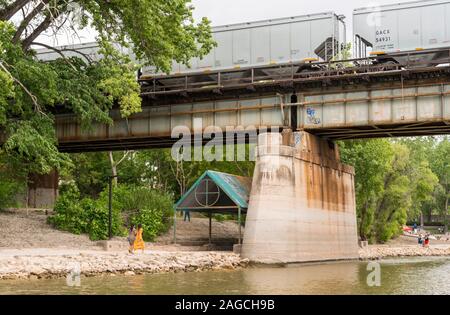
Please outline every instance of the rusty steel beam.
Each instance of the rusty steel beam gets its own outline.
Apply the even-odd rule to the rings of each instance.
[[[432,126],[416,127],[406,126],[402,127],[390,128],[383,129],[378,126],[373,127],[379,127],[371,130],[362,130],[364,129],[356,130],[349,130],[343,129],[340,131],[327,132],[326,130],[322,130],[319,132],[313,129],[304,129],[309,132],[321,137],[327,138],[335,136],[348,135],[362,134],[369,133],[376,135],[376,134],[391,133],[406,132],[404,133],[411,132],[419,132],[423,131],[436,130],[444,132],[450,132],[450,129],[446,124],[438,126],[434,125]]]
[[[396,138],[403,137],[428,136],[446,135],[450,135],[450,129],[447,129],[442,131],[436,130],[432,130],[416,132],[413,131],[395,132],[392,133],[393,136],[389,136],[389,133],[381,134],[376,135],[372,133],[365,133],[353,134],[348,136],[342,137],[338,137],[328,138],[326,139],[335,140],[341,140],[364,139],[375,138],[386,137],[384,138],[393,137],[398,137]]]
[[[344,129],[338,131],[335,129],[332,131],[316,129],[304,129],[306,131],[326,139],[335,140],[358,139],[380,137],[394,137],[424,135],[443,135],[450,134],[450,125],[442,124],[444,125],[417,126],[411,125],[406,125],[402,127],[382,129],[383,128],[370,130],[356,129],[352,129],[348,130]],[[180,139],[172,139],[168,133],[165,137],[128,138],[124,138],[104,140],[76,141],[60,142],[60,150],[63,152],[82,152],[116,150],[124,150],[152,148],[169,148]],[[257,137],[246,137],[246,143],[256,143]],[[208,143],[211,139],[202,139],[202,145]],[[225,132],[222,137],[225,145],[226,143]],[[241,139],[237,134],[235,141]],[[260,130],[256,130],[258,134]]]
[[[152,115],[152,117],[165,117],[182,116],[199,114],[220,113],[243,111],[259,110],[279,108],[281,104],[285,107],[302,106],[306,106],[321,105],[345,103],[362,102],[384,101],[389,100],[403,99],[423,97],[440,96],[446,96],[450,95],[450,91],[446,92],[424,93],[419,93],[403,95],[398,95],[378,97],[350,98],[339,99],[323,101],[313,101],[293,103],[277,104],[264,105],[240,107],[232,108],[216,109],[202,110],[195,110],[179,112],[165,113],[158,114],[158,113]],[[133,117],[131,117],[127,120],[133,120]]]
[[[380,132],[375,133],[371,131],[366,131],[365,133],[362,129],[359,133],[354,132],[346,134],[345,133],[332,135],[326,135],[325,133],[319,136],[325,139],[334,140],[348,140],[355,139],[376,138],[380,138],[403,137],[416,136],[439,135],[450,135],[450,128],[438,128],[434,127],[434,128],[415,130],[417,129],[405,130],[380,130]]]
[[[265,128],[269,125],[277,125],[282,128],[296,122],[297,128],[330,139],[350,139],[374,137],[390,137],[416,135],[449,134],[450,67],[401,70],[397,69],[370,73],[366,72],[347,75],[340,69],[329,73],[336,73],[340,85],[304,85],[300,85],[296,80],[309,80],[320,83],[323,77],[311,75],[306,79],[295,74],[286,74],[289,78],[264,80],[259,68],[249,71],[249,77],[241,79],[239,88],[235,89],[235,80],[227,78],[226,73],[208,74],[207,85],[199,88],[203,81],[182,76],[172,78],[181,79],[184,88],[194,86],[202,91],[194,97],[187,89],[181,89],[175,93],[174,98],[168,94],[151,96],[155,99],[144,98],[143,112],[129,117],[126,125],[115,108],[111,114],[115,121],[113,126],[97,125],[94,132],[83,132],[71,115],[61,115],[56,112],[57,128],[61,151],[67,152],[136,149],[158,147],[169,147],[178,139],[171,139],[171,130],[178,125],[187,126],[192,130],[195,118],[203,118],[207,127],[211,125],[223,126],[235,126]],[[359,76],[363,79],[369,76],[370,80],[352,81],[351,76]],[[299,101],[290,103],[289,99],[295,91]],[[293,120],[290,115],[297,111],[297,119]],[[308,116],[310,111],[316,111],[314,118]],[[284,88],[278,87],[280,83],[285,84]],[[212,80],[218,80],[220,84],[216,84]],[[266,85],[268,89],[260,89]],[[377,77],[383,77],[380,82]],[[363,67],[358,71],[365,71]]]
[[[169,134],[165,137],[155,138],[151,137],[132,139],[128,138],[104,140],[97,140],[69,142],[59,142],[59,151],[67,153],[95,152],[104,151],[120,151],[133,150],[157,148],[169,148],[175,144],[179,139],[172,139]],[[249,136],[244,139],[246,143],[256,144],[258,131],[255,136]],[[239,144],[243,139],[238,134],[234,140],[234,144]],[[207,144],[211,139],[202,139],[202,145]],[[224,145],[228,144],[224,133],[223,136],[223,143]],[[192,136],[191,143],[194,143],[194,139]]]

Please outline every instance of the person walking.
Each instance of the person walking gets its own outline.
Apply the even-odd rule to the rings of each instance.
[[[190,215],[190,211],[188,210],[184,210],[184,222],[188,221],[190,222],[191,220]]]
[[[129,232],[128,230],[128,235],[127,239],[129,243],[129,253],[132,254],[134,253],[134,244],[136,237],[136,232],[134,224],[133,223],[130,227]]]
[[[424,243],[424,247],[429,247],[430,241],[430,236],[428,233],[425,237]]]
[[[143,238],[143,229],[142,224],[139,224],[138,227],[136,234],[136,238],[134,242],[134,247],[133,245],[134,250],[138,250],[141,249],[144,254],[145,246],[145,244]]]

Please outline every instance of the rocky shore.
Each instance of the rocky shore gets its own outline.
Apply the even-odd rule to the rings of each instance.
[[[151,251],[131,255],[123,252],[106,252],[98,250],[87,250],[77,251],[50,249],[52,250],[30,250],[20,251],[16,250],[0,251],[0,280],[65,278],[68,274],[79,271],[82,276],[90,277],[100,275],[129,275],[186,272],[198,272],[212,270],[234,270],[247,267],[250,261],[230,252],[221,252],[193,251],[189,252],[177,251]],[[413,257],[450,256],[450,245],[439,245],[428,248],[406,245],[396,247],[377,245],[372,245],[359,250],[359,260],[376,260],[394,257]]]
[[[249,262],[230,252],[221,252],[214,248],[203,248],[196,244],[204,244],[208,239],[208,229],[209,219],[192,217],[192,222],[185,222],[181,221],[177,223],[178,240],[182,243],[189,243],[193,246],[176,246],[170,245],[173,235],[173,231],[169,231],[166,235],[160,236],[155,244],[148,243],[146,252],[133,255],[127,254],[128,244],[126,238],[115,238],[113,242],[109,242],[116,246],[111,250],[106,252],[102,242],[93,242],[85,235],[76,235],[56,230],[47,223],[47,216],[44,212],[34,211],[27,212],[16,210],[0,212],[0,279],[41,279],[65,277],[76,268],[80,269],[82,276],[94,276],[103,274],[107,275],[182,272],[196,272],[210,270],[234,269],[246,267]],[[236,223],[230,222],[215,222],[214,237],[216,241],[233,239],[237,235],[238,227]]]
[[[0,255],[0,280],[31,279],[45,279],[67,277],[69,273],[80,271],[82,276],[88,277],[103,274],[110,274],[115,275],[122,274],[129,275],[180,272],[196,272],[210,270],[221,270],[226,269],[231,270],[246,267],[248,262],[235,254],[226,252],[155,252],[133,255],[121,253],[87,252],[60,254],[53,253],[32,255]]]
[[[177,222],[178,240],[186,246],[170,245],[173,235],[172,231],[159,238],[155,244],[147,244],[147,252],[133,255],[127,254],[127,239],[117,239],[113,244],[120,245],[107,252],[98,243],[90,241],[87,236],[80,236],[55,230],[46,223],[46,214],[37,212],[25,213],[18,211],[0,212],[0,280],[64,278],[71,272],[79,270],[82,276],[152,274],[178,272],[197,272],[211,270],[232,270],[246,267],[250,262],[231,252],[221,252],[216,248],[202,248],[194,244],[203,244],[208,237],[208,219],[193,218],[192,222]],[[426,248],[418,246],[415,238],[402,236],[386,245],[372,245],[359,250],[359,260],[376,260],[393,257],[442,256],[450,256],[450,243],[434,241],[433,246]],[[215,222],[215,241],[233,239],[237,232],[237,225],[230,222]]]
[[[379,260],[384,258],[401,257],[415,257],[450,256],[450,245],[439,245],[433,246],[426,248],[416,245],[390,246],[372,245],[367,247],[360,249],[359,254],[361,260]]]

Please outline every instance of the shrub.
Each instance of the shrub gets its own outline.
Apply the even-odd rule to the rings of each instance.
[[[0,210],[10,207],[18,206],[17,198],[20,193],[26,191],[25,181],[19,181],[12,179],[5,178],[1,178],[0,181]],[[0,177],[4,175],[0,173]]]
[[[218,222],[232,221],[237,223],[238,219],[236,215],[226,214],[216,214],[212,217]],[[244,214],[242,214],[241,219],[241,224],[244,225],[246,217]]]
[[[229,215],[220,214],[216,214],[212,216],[214,217],[213,218],[218,222],[224,222],[230,220],[234,220],[234,218],[233,217]]]
[[[164,224],[164,220],[163,213],[155,209],[150,209],[146,208],[139,211],[139,213],[131,218],[131,222],[136,225],[142,224],[144,230],[143,237],[145,241],[154,241],[155,237],[157,237],[161,232],[166,230],[166,225]]]
[[[79,202],[80,194],[76,186],[68,185],[69,186],[64,186],[56,203],[54,209],[55,214],[48,218],[48,222],[57,228],[74,234],[78,234],[86,233],[87,223],[87,215],[84,211]]]
[[[140,187],[134,189],[133,196],[137,197],[136,201],[133,205],[133,209],[138,209],[130,215],[130,222],[136,225],[142,224],[144,231],[143,238],[147,241],[153,241],[155,237],[167,231],[171,224],[171,220],[173,213],[173,200],[169,195],[161,193],[157,191],[146,189],[148,188]]]
[[[55,214],[51,217],[49,217],[48,222],[57,228],[75,234],[88,234],[91,240],[106,240],[109,236],[109,213],[108,204],[102,200],[93,200],[89,198],[80,199],[80,193],[75,185],[69,185],[62,188],[60,196],[57,201],[54,208]],[[113,235],[123,236],[124,232],[121,218],[120,211],[116,206],[112,213],[112,229]]]
[[[109,238],[109,208],[108,203],[100,199],[100,200],[95,201],[87,198],[82,200],[80,204],[85,211],[88,217],[87,230],[91,240],[105,240]],[[124,236],[125,232],[121,215],[119,208],[115,207],[113,203],[112,212],[112,234],[115,236]]]
[[[112,202],[112,231],[114,236],[126,236],[126,230],[124,223],[142,224],[144,229],[144,239],[147,241],[153,241],[156,236],[168,230],[171,221],[169,219],[173,212],[172,208],[173,202],[170,196],[144,187],[128,186],[119,186],[114,188]],[[107,188],[100,194],[99,199],[95,200],[88,198],[80,199],[80,193],[75,185],[68,184],[61,188],[61,193],[54,208],[55,214],[47,220],[56,228],[76,234],[88,234],[91,240],[104,240],[109,238],[109,192]]]

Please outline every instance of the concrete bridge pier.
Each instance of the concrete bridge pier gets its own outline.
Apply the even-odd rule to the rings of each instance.
[[[334,260],[358,259],[357,226],[354,181],[354,169],[341,163],[337,145],[305,132],[295,132],[287,131],[282,134],[276,133],[261,134],[258,139],[257,158],[251,193],[242,249],[242,256],[254,262],[267,263],[289,263]]]

